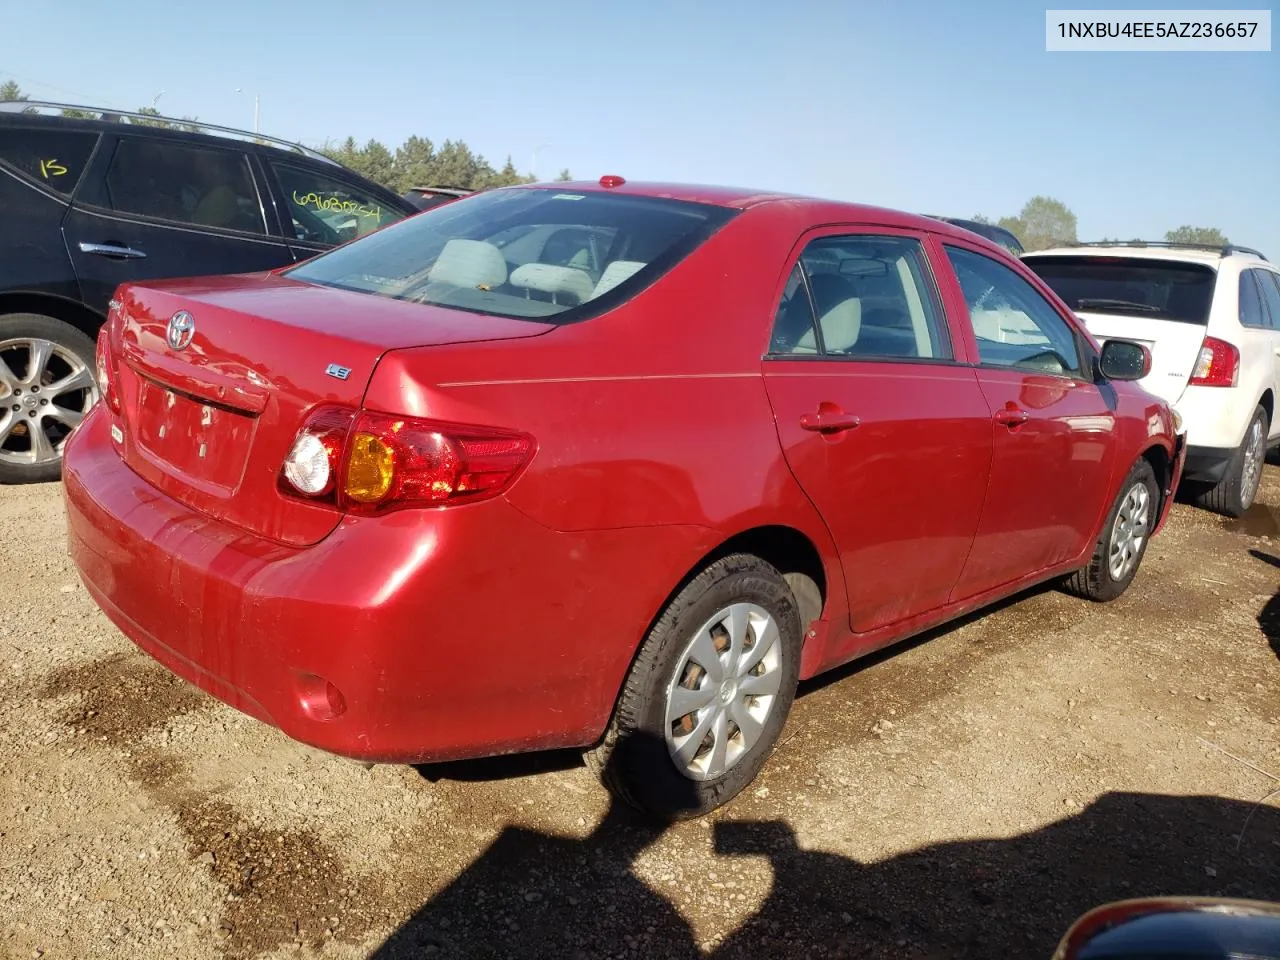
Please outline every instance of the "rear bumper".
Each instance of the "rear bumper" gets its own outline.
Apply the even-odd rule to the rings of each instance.
[[[344,520],[326,540],[303,550],[266,541],[192,511],[140,479],[114,452],[101,406],[88,416],[67,445],[63,467],[69,551],[91,595],[122,632],[167,668],[232,706],[320,749],[368,761],[425,762],[591,743],[601,733],[636,646],[670,585],[635,576],[636,564],[667,563],[675,570],[708,534],[699,528],[670,527],[574,534],[552,532],[500,500],[465,507]]]
[[[1236,448],[1224,448],[1201,446],[1188,446],[1183,478],[1190,481],[1216,484],[1224,480],[1230,461],[1236,452]]]

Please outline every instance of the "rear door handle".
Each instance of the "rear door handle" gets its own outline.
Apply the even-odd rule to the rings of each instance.
[[[1030,418],[1030,414],[1023,410],[1015,408],[1005,408],[997,411],[994,415],[995,422],[1011,427],[1015,427],[1024,423]]]
[[[85,242],[81,242],[77,245],[82,252],[111,258],[126,259],[139,259],[147,257],[145,253],[130,247],[111,243],[104,244]]]
[[[837,410],[821,410],[815,414],[805,414],[800,417],[800,428],[810,431],[825,433],[835,433],[857,428],[860,424],[860,418]]]

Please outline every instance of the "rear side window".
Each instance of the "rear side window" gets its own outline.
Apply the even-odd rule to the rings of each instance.
[[[1264,269],[1256,269],[1251,271],[1254,275],[1261,294],[1264,305],[1267,309],[1270,329],[1280,329],[1280,274]]]
[[[788,283],[776,316],[771,348],[772,354],[811,354],[862,359],[951,359],[950,344],[940,320],[941,311],[924,267],[924,254],[919,240],[894,236],[853,235],[817,238],[806,247]]]
[[[1239,279],[1239,320],[1242,326],[1252,328],[1264,328],[1270,326],[1267,312],[1263,304],[1261,293],[1257,282],[1260,278],[1257,270],[1247,269],[1241,272]]]
[[[81,131],[6,127],[0,128],[0,161],[64,195],[70,195],[78,184],[98,139],[98,134]]]
[[[313,259],[289,271],[294,279],[392,298],[500,316],[574,322],[616,304],[662,275],[735,213],[732,209],[661,198],[520,188],[484,192],[429,210]]]
[[[1201,325],[1207,324],[1217,274],[1213,268],[1205,264],[1164,261],[1142,258],[1075,256],[1028,256],[1023,259],[1074,311],[1139,315],[1159,319]]]
[[[118,144],[105,179],[106,200],[110,208],[121,212],[204,227],[261,234],[265,232],[263,214],[246,155],[240,151],[205,148],[161,141],[124,138]]]
[[[283,189],[288,205],[294,234],[300,240],[335,245],[349,241],[404,218],[400,210],[386,207],[372,192],[354,187],[346,182],[300,166],[273,162],[272,167]]]

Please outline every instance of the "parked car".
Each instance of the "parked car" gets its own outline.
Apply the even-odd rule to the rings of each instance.
[[[95,401],[94,339],[105,318],[113,289],[122,282],[195,275],[262,271],[294,263],[415,212],[413,205],[314,151],[258,134],[140,114],[112,113],[107,120],[63,117],[62,109],[91,113],[91,108],[23,101],[0,104],[0,246],[0,445],[0,484],[57,479],[65,437]]]
[[[1143,387],[1175,406],[1187,427],[1188,451],[1184,480],[1202,505],[1227,516],[1240,517],[1255,500],[1268,447],[1280,442],[1280,418],[1276,417],[1276,397],[1280,390],[1280,272],[1256,250],[1238,246],[1216,247],[1163,243],[1094,243],[1025,254],[1022,260],[1071,306],[1097,338],[1122,337],[1148,345],[1153,357],[1151,373],[1140,381]]]
[[[175,673],[300,741],[368,761],[417,762],[579,746],[619,796],[661,818],[711,810],[735,796],[759,772],[781,731],[799,681],[1046,580],[1100,602],[1124,592],[1166,516],[1184,454],[1168,404],[1129,382],[1147,373],[1144,347],[1116,339],[1100,349],[1048,286],[996,244],[932,219],[850,204],[717,188],[632,184],[612,175],[597,182],[502,188],[458,200],[271,275],[123,285],[98,343],[104,398],[68,441],[64,479],[70,552],[91,595],[126,635]]]
[[[403,194],[403,198],[420,210],[429,209],[469,195],[474,191],[468,189],[442,186],[420,186],[411,188]]]
[[[955,225],[984,237],[1001,246],[1016,256],[1021,256],[1024,252],[1024,247],[1015,234],[1009,230],[994,224],[973,220],[960,218],[930,215],[935,219]]]

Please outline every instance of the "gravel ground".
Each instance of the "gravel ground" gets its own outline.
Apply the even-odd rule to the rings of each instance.
[[[574,756],[551,755],[423,768],[360,765],[303,747],[176,680],[135,650],[94,608],[65,555],[58,486],[0,487],[0,957],[159,958],[614,956],[960,957],[1047,956],[1076,915],[1105,900],[1156,893],[1280,897],[1280,800],[1260,801],[1280,785],[1280,493],[1280,468],[1269,468],[1259,506],[1235,523],[1180,504],[1126,597],[1102,607],[1043,590],[806,686],[771,764],[744,796],[718,815],[653,834],[611,805]]]

